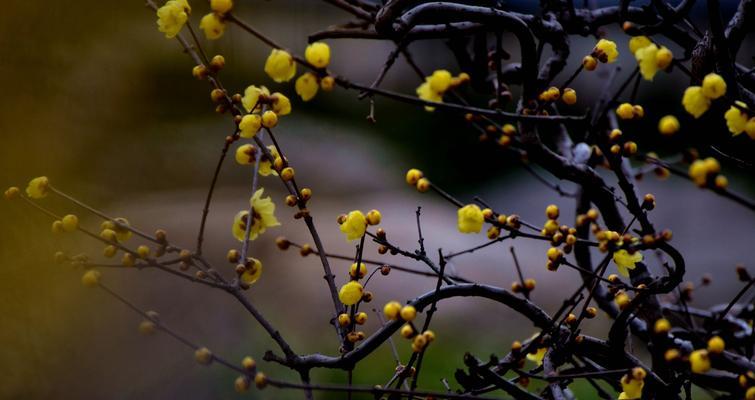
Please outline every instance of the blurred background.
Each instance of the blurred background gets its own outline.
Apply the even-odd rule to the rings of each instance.
[[[111,215],[124,216],[142,230],[166,229],[172,242],[193,247],[203,201],[224,137],[233,131],[229,119],[213,112],[206,83],[191,78],[192,63],[174,40],[166,40],[156,27],[154,14],[139,1],[34,2],[10,0],[0,17],[0,85],[5,92],[0,109],[0,185],[24,187],[30,178],[46,174],[57,187]],[[293,84],[275,84],[262,71],[269,48],[231,25],[222,40],[206,43],[207,54],[223,54],[228,64],[221,77],[226,87],[241,92],[249,84],[262,84],[291,97],[294,113],[282,119],[277,136],[297,172],[298,182],[314,189],[310,207],[328,250],[350,256],[355,248],[339,233],[335,217],[353,209],[380,209],[390,239],[408,249],[416,245],[415,209],[422,206],[423,228],[429,252],[461,250],[485,242],[484,235],[460,235],[456,230],[456,209],[430,193],[422,195],[404,184],[404,171],[415,166],[464,202],[477,194],[505,213],[517,213],[533,223],[544,223],[543,209],[552,202],[562,207],[561,222],[574,223],[574,199],[562,198],[538,182],[454,116],[376,99],[376,124],[367,123],[368,101],[356,101],[357,92],[322,93],[305,105],[294,94]],[[235,374],[219,366],[203,367],[194,362],[192,352],[163,334],[147,337],[137,334],[140,317],[101,291],[82,289],[79,270],[51,262],[56,250],[101,256],[101,244],[79,235],[51,236],[49,219],[19,202],[0,203],[0,377],[0,398],[237,398],[232,386]],[[655,192],[658,206],[651,216],[657,227],[673,229],[675,245],[686,255],[689,281],[698,283],[705,272],[713,274],[713,284],[695,291],[694,306],[705,307],[729,300],[738,287],[733,269],[735,263],[751,263],[753,213],[675,177],[662,182],[649,175],[638,184],[640,193]],[[278,205],[277,214],[282,223],[251,244],[251,254],[264,262],[264,276],[246,293],[300,353],[337,354],[337,344],[328,322],[332,306],[317,258],[277,250],[272,242],[278,234],[300,243],[311,240],[303,225],[283,203],[283,193],[277,179],[265,178],[260,182]],[[166,324],[233,362],[251,354],[271,376],[296,379],[287,371],[261,361],[262,354],[275,346],[252,319],[229,295],[152,271],[106,270],[103,281],[142,308],[158,311]],[[425,357],[421,386],[442,391],[442,377],[456,387],[453,374],[467,351],[481,358],[506,352],[514,339],[527,337],[535,331],[526,320],[491,301],[461,299],[442,302],[433,325],[438,338]],[[552,313],[578,285],[578,276],[565,268],[551,274],[544,268],[546,243],[517,240],[455,259],[450,267],[467,278],[506,287],[516,278],[508,247],[515,245],[526,275],[539,281],[532,298]],[[237,1],[237,14],[297,53],[303,52],[308,34],[351,19],[345,13],[320,1]],[[701,134],[684,115],[679,101],[688,82],[683,75],[659,73],[653,84],[640,83],[638,101],[648,112],[649,125],[634,127],[641,148],[674,149]],[[238,245],[229,230],[235,212],[248,207],[251,171],[231,161],[223,168],[206,235],[206,256],[229,276],[233,271],[223,258],[228,249]],[[355,81],[372,82],[393,46],[382,41],[332,41],[332,70]],[[365,331],[368,335],[380,325],[371,310],[394,298],[402,302],[433,289],[435,280],[392,272],[388,277],[377,275],[368,286],[375,294]],[[355,383],[385,383],[395,367],[389,346],[384,345],[355,370]],[[426,41],[409,47],[421,68],[459,70],[442,41]],[[401,59],[385,79],[385,87],[412,94],[419,81]],[[666,113],[679,114],[683,131],[672,139],[658,138],[653,122]],[[98,230],[100,221],[51,195],[43,203],[61,214],[80,214],[83,226]],[[733,189],[755,198],[752,177],[723,164]],[[574,84],[583,105],[592,104],[602,85],[582,75]],[[595,42],[574,37],[571,62],[559,79],[564,80]],[[313,371],[314,382],[344,383],[347,375],[341,371]],[[270,390],[246,394],[253,398],[301,398],[300,392]],[[422,269],[408,260],[377,254],[374,245],[366,249],[367,257]],[[608,322],[602,317],[586,323],[587,332],[604,335]],[[194,0],[191,22],[195,27],[208,5]],[[346,281],[349,262],[333,262],[339,284]],[[751,41],[739,53],[742,64],[753,65]],[[403,361],[409,357],[409,342],[395,339]],[[620,38],[621,62],[631,66],[624,36]],[[532,2],[511,2],[511,8],[527,12]],[[517,55],[516,44],[508,37],[506,50]],[[723,1],[727,17],[737,4]],[[600,81],[607,75],[605,68],[594,73]]]

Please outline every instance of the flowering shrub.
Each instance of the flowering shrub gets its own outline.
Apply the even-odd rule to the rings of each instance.
[[[755,399],[754,298],[747,296],[755,280],[743,266],[735,269],[743,285],[724,308],[696,309],[686,304],[692,288],[683,285],[686,258],[672,244],[672,232],[653,224],[654,194],[638,195],[636,179],[647,168],[665,179],[672,173],[754,212],[755,203],[731,190],[719,160],[707,154],[718,142],[733,141],[746,148],[755,138],[755,87],[751,72],[733,60],[747,30],[755,25],[755,2],[744,0],[728,23],[722,20],[717,1],[708,0],[709,27],[703,32],[686,18],[694,1],[685,0],[673,7],[659,0],[638,8],[625,1],[607,8],[576,8],[571,1],[542,1],[538,15],[516,13],[495,2],[486,7],[453,2],[391,0],[382,5],[364,0],[328,1],[361,21],[315,33],[302,57],[287,50],[233,13],[241,5],[231,0],[210,0],[210,12],[197,21],[187,0],[170,0],[163,4],[147,3],[157,16],[157,29],[191,56],[193,77],[208,83],[210,99],[219,115],[232,119],[236,128],[226,138],[206,197],[195,248],[183,248],[170,241],[166,231],[145,232],[121,217],[111,217],[66,193],[45,176],[32,179],[24,191],[14,186],[4,192],[8,200],[18,199],[51,217],[53,234],[80,232],[102,243],[104,258],[120,257],[120,262],[105,264],[88,255],[55,254],[56,261],[83,267],[82,285],[103,290],[141,314],[140,332],[165,331],[192,348],[197,363],[219,365],[239,372],[234,387],[242,393],[252,386],[299,390],[309,399],[318,391],[371,395],[377,398],[485,398],[487,392],[499,391],[517,399],[573,399],[570,384],[586,380],[601,398],[689,398],[692,384],[728,398]],[[464,120],[484,141],[528,164],[538,165],[557,178],[578,184],[580,190],[574,195],[536,174],[557,195],[576,197],[576,220],[563,222],[558,206],[548,205],[543,223],[528,222],[515,213],[504,214],[479,199],[466,203],[441,188],[419,169],[408,169],[404,178],[410,187],[439,196],[456,208],[458,234],[485,234],[487,241],[458,253],[428,252],[422,234],[421,211],[417,208],[418,249],[390,240],[380,211],[346,210],[337,220],[344,239],[357,244],[355,254],[339,255],[327,252],[307,205],[314,192],[296,179],[295,160],[289,160],[276,138],[295,114],[290,98],[256,83],[235,92],[221,83],[225,57],[205,54],[205,41],[221,38],[230,29],[244,30],[272,49],[263,66],[266,75],[306,102],[335,89],[357,90],[371,101],[368,120],[375,123],[373,97],[381,96],[406,104],[417,112],[431,112]],[[239,364],[189,341],[162,322],[156,312],[139,309],[112,290],[101,270],[105,267],[152,268],[225,292],[237,299],[278,345],[261,358],[298,372],[301,383],[265,375],[264,366],[247,356]],[[319,257],[333,307],[328,312],[341,354],[299,354],[244,293],[264,278],[265,261],[251,256],[250,243],[281,223],[276,216],[277,200],[265,195],[264,188],[278,182],[288,193],[281,203],[298,210],[294,219],[302,220],[314,244],[299,244],[279,236],[276,247]],[[506,351],[483,360],[467,353],[456,374],[457,387],[441,393],[420,388],[423,357],[443,333],[429,329],[439,303],[452,297],[480,297],[496,301],[520,313],[534,325],[534,335],[513,342]],[[550,314],[529,299],[538,284],[514,258],[519,278],[507,289],[469,280],[445,269],[449,259],[515,238],[550,243],[542,262],[549,271],[573,270],[583,278],[580,288],[566,295],[562,308]],[[707,144],[683,154],[687,169],[638,147],[634,122],[649,118],[636,96],[642,81],[659,81],[664,74],[686,74],[692,83],[653,125],[664,138],[691,128],[679,123],[682,112],[700,120],[703,127],[725,127],[728,133],[712,135]],[[229,232],[241,245],[227,252],[227,268],[203,256],[203,239],[220,170],[230,151],[239,167],[253,170],[249,207],[236,213]],[[398,332],[412,352],[386,384],[367,387],[310,382],[312,369],[336,369],[349,371]],[[328,69],[334,55],[326,41],[341,38],[388,39],[396,44],[375,81],[368,85],[353,82]],[[435,289],[403,303],[395,300],[384,303],[380,328],[371,333],[361,330],[369,315],[359,307],[374,300],[367,284],[377,274],[410,273],[435,279]],[[455,38],[450,44],[462,70],[454,72],[439,68],[427,74],[413,64],[408,47],[414,40]],[[419,83],[404,94],[379,88],[397,58],[404,57],[415,67]],[[583,99],[569,84],[602,68],[613,71],[598,99]],[[43,203],[47,196],[59,196],[103,220],[98,230],[81,225],[76,214],[61,215]],[[573,35],[595,36],[596,44],[564,80]],[[366,260],[364,250],[371,241],[380,254],[420,261],[426,271]],[[613,321],[602,338],[582,333],[585,322],[597,317],[600,309]],[[330,259],[353,260],[344,284],[337,286]],[[502,30],[515,34],[520,61],[510,61],[501,39]],[[625,48],[634,56],[628,76],[619,75],[619,55]],[[628,343],[631,335],[646,346],[649,355],[641,358]],[[602,26],[620,24],[623,35],[603,38]],[[751,168],[751,162],[722,154],[734,167]],[[473,90],[490,100],[482,107],[466,95]],[[529,385],[531,379],[547,382],[542,390]],[[598,168],[617,179],[613,188]],[[510,86],[522,88],[515,100]],[[542,56],[547,43],[553,55]],[[683,52],[676,55],[666,44]]]

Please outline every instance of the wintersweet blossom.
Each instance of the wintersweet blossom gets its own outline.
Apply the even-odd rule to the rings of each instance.
[[[31,179],[25,191],[30,198],[36,199],[40,199],[47,196],[49,191],[49,179],[45,176],[42,176]]]
[[[462,233],[479,233],[482,228],[484,220],[483,214],[480,208],[475,204],[470,204],[463,207],[458,210],[458,230]]]
[[[277,49],[273,49],[265,62],[264,71],[276,82],[280,83],[289,81],[296,75],[296,64],[291,54],[290,54],[284,50]]]
[[[701,86],[690,86],[685,90],[682,101],[685,110],[695,118],[698,118],[708,110],[710,106],[710,99],[704,95]]]
[[[326,43],[322,42],[316,42],[308,45],[305,51],[305,59],[316,68],[324,68],[328,66],[330,61],[330,48]]]
[[[701,350],[696,350],[690,353],[689,357],[690,367],[692,372],[698,374],[703,374],[707,372],[711,369],[711,364],[709,355],[708,351],[704,349],[699,349]]]
[[[319,87],[318,83],[317,78],[313,73],[308,72],[303,74],[296,80],[295,84],[295,88],[296,92],[301,98],[305,102],[310,100],[315,97],[318,91]]]
[[[664,135],[670,136],[677,132],[680,128],[680,124],[677,118],[673,115],[666,115],[659,120],[658,127],[659,132]]]
[[[642,396],[642,390],[644,386],[644,377],[647,375],[643,368],[637,368],[630,374],[624,375],[621,380],[622,391],[619,396],[619,400],[640,399]]]
[[[220,38],[224,33],[226,28],[226,24],[223,20],[218,14],[214,13],[209,13],[201,18],[199,28],[203,30],[207,39],[211,40],[215,40]]]
[[[648,46],[652,44],[652,41],[646,36],[633,36],[629,41],[628,45],[631,53],[634,54],[640,49]]]
[[[353,305],[359,302],[363,295],[363,289],[362,285],[358,282],[354,281],[349,281],[340,288],[339,293],[339,299],[344,305],[349,306]]]
[[[262,108],[262,104],[260,104],[260,97],[262,96],[266,97],[271,95],[269,91],[265,86],[260,86],[250,85],[245,89],[244,94],[242,98],[242,104],[247,112],[251,112],[254,110],[258,110]]]
[[[367,225],[367,220],[364,214],[358,210],[350,211],[340,227],[340,231],[346,235],[347,241],[355,240],[361,238],[365,234]]]
[[[631,255],[626,249],[622,249],[613,253],[613,260],[616,265],[619,272],[621,274],[628,277],[629,275],[628,270],[633,270],[636,266],[635,264],[643,260],[643,256],[640,252],[636,252]]]
[[[445,70],[436,70],[429,76],[425,80],[416,90],[416,92],[419,98],[427,101],[438,102],[438,103],[443,102],[443,95],[449,90],[470,80],[469,74],[461,73],[457,77],[453,77],[449,71]],[[429,106],[425,106],[425,111],[433,111],[435,107]]]
[[[606,63],[611,63],[615,62],[619,54],[617,47],[615,42],[605,39],[600,39],[594,48],[593,53],[598,59],[600,61]]]
[[[261,234],[271,227],[279,226],[280,224],[275,215],[275,206],[270,197],[261,198],[265,188],[260,188],[254,194],[250,200],[253,212],[252,221],[252,226],[250,227],[249,240],[255,240]],[[244,239],[249,219],[249,211],[243,210],[236,214],[232,227],[233,236],[239,241],[243,241]]]
[[[260,115],[256,114],[248,114],[243,116],[239,124],[240,137],[247,138],[253,138],[261,128],[261,119]]]
[[[739,107],[733,105],[724,113],[724,117],[726,121],[727,127],[732,134],[736,136],[742,133],[745,129],[749,119],[749,116],[738,107],[747,109],[747,105],[740,101],[736,101],[736,103]]]
[[[280,157],[276,147],[273,145],[268,145],[267,148],[270,154],[272,159],[265,157],[260,161],[259,169],[258,173],[262,176],[267,176],[272,175],[276,176],[279,174],[272,168],[272,164],[274,160]]]
[[[169,0],[156,11],[158,30],[164,33],[166,38],[173,38],[178,34],[188,20],[188,16],[191,12],[191,8],[186,0]]]
[[[539,348],[534,354],[529,352],[526,356],[527,360],[534,362],[539,366],[542,365],[544,357],[547,351],[547,348],[543,347],[544,348]]]
[[[720,97],[725,95],[727,87],[725,80],[719,75],[715,73],[708,73],[704,78],[702,84],[702,93],[708,98],[712,100]]]
[[[250,257],[246,263],[244,272],[241,274],[240,279],[244,282],[248,284],[252,284],[256,282],[260,278],[262,271],[262,265],[261,261],[255,258]]]

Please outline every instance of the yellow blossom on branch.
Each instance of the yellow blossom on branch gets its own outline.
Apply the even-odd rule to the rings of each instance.
[[[158,18],[157,23],[159,31],[164,33],[166,38],[172,38],[177,35],[188,20],[188,16],[191,12],[191,8],[186,0],[168,0],[162,7],[158,8],[156,14]]]
[[[260,104],[260,96],[266,96],[264,97],[270,96],[269,90],[264,86],[259,87],[254,85],[249,85],[245,90],[244,95],[242,98],[242,104],[246,111],[249,112],[262,109],[262,104]]]
[[[199,28],[203,30],[207,39],[211,40],[215,40],[220,38],[225,33],[226,25],[222,18],[218,14],[214,13],[210,13],[202,17],[200,23]]]
[[[482,211],[476,204],[469,204],[459,209],[457,213],[458,215],[458,230],[462,233],[479,233],[483,227],[484,217]]]
[[[618,57],[619,53],[615,42],[605,39],[600,39],[597,43],[593,50],[593,55],[600,61],[604,63],[611,63],[615,62]]]
[[[240,279],[244,282],[248,284],[252,284],[256,282],[260,278],[262,271],[262,265],[261,261],[255,258],[250,257],[246,263],[244,272],[241,274]]]
[[[296,92],[301,98],[305,102],[310,100],[315,97],[318,91],[319,87],[318,83],[317,78],[313,73],[308,72],[303,74],[296,80],[295,84],[295,88]]]
[[[293,56],[284,50],[277,49],[273,49],[265,62],[264,71],[276,82],[280,83],[289,81],[296,75],[296,64],[293,58]]]
[[[682,101],[685,110],[695,118],[698,118],[708,110],[710,106],[710,99],[704,95],[701,86],[690,86],[685,90]]]
[[[271,227],[279,226],[280,224],[274,214],[275,210],[275,205],[269,197],[262,198],[264,188],[260,188],[254,194],[250,200],[253,212],[252,219],[252,224],[250,228],[249,240],[255,240],[261,234]],[[243,241],[249,220],[249,211],[243,210],[235,215],[232,230],[233,235],[238,241]]]
[[[233,7],[233,0],[210,0],[210,7],[213,12],[223,15],[229,12]]]
[[[291,110],[291,103],[288,97],[278,92],[274,92],[271,96],[273,100],[271,106],[273,111],[279,116],[284,116],[290,114]]]
[[[353,305],[359,302],[363,295],[363,288],[361,284],[355,281],[349,281],[340,288],[339,293],[339,299],[344,305],[349,306]]]
[[[613,253],[613,260],[616,265],[619,272],[624,276],[629,276],[628,270],[633,270],[636,266],[635,264],[643,260],[643,255],[639,251],[631,254],[625,249],[621,249]]]
[[[644,48],[654,43],[646,36],[635,36],[630,39],[628,44],[630,51],[633,55],[640,49]]]
[[[723,78],[719,75],[714,73],[708,73],[704,78],[702,84],[702,93],[708,98],[712,100],[720,97],[725,95],[727,87],[726,83]]]
[[[457,77],[453,77],[449,71],[445,70],[436,70],[415,90],[419,98],[427,101],[438,102],[443,102],[443,95],[449,90],[466,82],[470,79],[469,75],[465,73],[461,73]],[[425,111],[433,111],[435,107],[429,106],[425,106]]]
[[[367,225],[367,220],[364,214],[358,210],[350,211],[345,219],[341,224],[340,231],[345,234],[348,241],[361,238],[365,234]]]
[[[742,133],[745,129],[749,119],[748,115],[739,108],[747,109],[746,104],[740,101],[736,101],[736,103],[739,107],[733,105],[724,113],[724,117],[726,121],[727,127],[732,134],[736,136]]]
[[[330,48],[326,43],[322,42],[316,42],[308,45],[305,51],[305,57],[306,61],[312,65],[317,68],[324,68],[328,66],[330,61]]]
[[[26,192],[28,196],[34,199],[40,199],[45,197],[48,195],[49,179],[45,176],[41,176],[32,179],[27,185]]]
[[[537,350],[534,354],[529,352],[526,356],[527,360],[531,361],[535,363],[539,366],[542,365],[544,357],[547,351],[547,348],[543,347],[538,349]]]

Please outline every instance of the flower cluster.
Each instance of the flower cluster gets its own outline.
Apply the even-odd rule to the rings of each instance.
[[[444,94],[448,91],[470,80],[470,76],[465,73],[460,73],[457,77],[453,77],[449,71],[445,70],[436,70],[429,76],[425,80],[416,90],[416,92],[420,99],[433,102],[442,103]],[[430,106],[424,107],[428,111],[434,111],[434,107]]]
[[[712,182],[712,186],[719,189],[725,189],[728,185],[728,180],[725,176],[720,174],[721,168],[720,164],[714,157],[707,157],[709,158],[695,160],[690,165],[688,172],[690,178],[697,186],[702,187],[709,186]]]
[[[695,118],[698,118],[708,110],[712,101],[725,95],[727,87],[726,83],[720,75],[714,73],[710,73],[704,78],[701,86],[690,86],[685,91],[682,99],[682,103],[686,111]]]
[[[222,37],[226,29],[226,16],[233,8],[233,0],[211,0],[210,3],[211,12],[203,16],[199,26],[203,31],[207,39],[212,40],[216,40]]]
[[[582,61],[582,65],[585,70],[592,71],[597,68],[598,62],[603,63],[614,63],[618,57],[619,53],[615,42],[605,39],[600,39],[595,46],[591,54],[584,57]]]
[[[330,91],[334,88],[335,80],[332,76],[326,75],[321,78],[320,75],[311,72],[307,72],[298,77],[295,83],[295,88],[296,92],[301,98],[305,102],[314,98],[319,90]],[[320,70],[324,70],[329,65],[331,54],[329,46],[323,42],[317,42],[309,44],[305,51],[305,60],[312,66]]]
[[[664,70],[670,66],[673,60],[673,55],[671,51],[664,46],[659,46],[654,43],[646,36],[637,36],[630,39],[629,44],[630,52],[635,56],[642,76],[645,80],[652,81],[654,77],[659,70]]]

